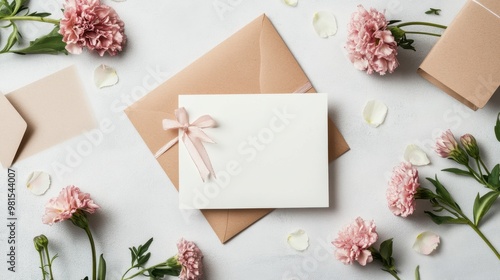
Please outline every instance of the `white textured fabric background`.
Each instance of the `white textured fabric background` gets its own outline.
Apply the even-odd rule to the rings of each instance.
[[[385,191],[392,168],[400,162],[407,144],[417,144],[429,154],[432,164],[419,169],[421,182],[428,186],[424,179],[437,173],[465,210],[470,213],[476,192],[485,190],[470,181],[438,171],[454,164],[434,154],[430,146],[440,131],[451,127],[457,136],[467,133],[475,135],[484,151],[488,151],[485,160],[490,166],[498,162],[499,147],[492,130],[500,106],[500,95],[495,95],[484,109],[474,112],[440,91],[416,74],[416,69],[435,42],[435,38],[415,37],[417,52],[400,50],[399,58],[401,65],[393,75],[367,75],[353,68],[343,49],[348,19],[358,4],[385,10],[389,19],[422,20],[448,24],[466,1],[436,0],[406,1],[397,0],[351,1],[302,0],[294,9],[278,0],[215,0],[165,1],[158,0],[114,2],[102,1],[115,8],[125,23],[129,42],[125,51],[118,57],[100,57],[87,53],[79,55],[0,56],[0,91],[6,93],[73,64],[77,66],[97,121],[112,122],[112,129],[71,171],[58,176],[54,172],[54,162],[64,163],[69,154],[86,136],[80,136],[16,164],[19,182],[17,193],[17,264],[15,273],[7,272],[6,255],[6,170],[0,171],[0,279],[39,279],[38,256],[31,239],[42,232],[50,238],[51,251],[60,254],[54,263],[55,279],[81,279],[90,273],[90,250],[85,233],[68,222],[49,226],[41,223],[45,203],[66,185],[75,184],[88,193],[103,208],[90,218],[98,252],[104,253],[108,263],[108,279],[119,279],[130,263],[128,247],[140,245],[153,236],[151,265],[176,254],[176,241],[182,237],[196,242],[204,253],[206,279],[224,280],[249,279],[390,279],[390,275],[380,270],[378,264],[345,266],[334,258],[331,242],[341,228],[359,216],[376,221],[380,241],[394,237],[394,254],[402,279],[413,279],[414,268],[419,264],[422,279],[498,279],[500,274],[499,261],[473,231],[465,226],[437,226],[422,213],[426,203],[420,202],[416,214],[406,219],[393,216],[386,206]],[[122,111],[130,102],[169,78],[262,13],[266,13],[293,53],[318,91],[329,93],[330,113],[352,150],[330,165],[331,184],[329,209],[277,209],[223,246],[199,212],[178,210],[178,194]],[[320,10],[333,11],[339,26],[338,34],[328,39],[318,38],[312,26],[313,13]],[[390,110],[385,123],[374,129],[363,122],[361,112],[365,102],[371,99],[383,100]],[[42,169],[53,175],[53,185],[43,197],[34,196],[23,186],[29,172]],[[428,256],[418,255],[411,247],[417,234],[429,229],[441,235],[442,243],[435,254]],[[93,85],[93,71],[101,62],[117,69],[121,81],[116,86],[100,90]],[[296,252],[286,244],[287,233],[303,228],[310,236],[310,248],[304,252]],[[485,234],[500,249],[498,202],[483,226]],[[60,15],[61,1],[32,1],[31,10],[45,10]],[[28,38],[44,31],[47,26],[27,24],[22,28]],[[430,7],[442,9],[442,16],[428,16],[423,13]],[[215,6],[224,6],[226,10],[217,10]]]

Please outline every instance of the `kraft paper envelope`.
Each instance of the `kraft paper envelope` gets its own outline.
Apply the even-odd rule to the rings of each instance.
[[[448,94],[474,110],[484,107],[500,85],[500,0],[470,0],[465,5],[446,30],[429,53],[418,70],[419,74]]]
[[[0,137],[0,162],[4,168],[10,167],[14,161],[20,160],[39,152],[95,127],[95,122],[85,96],[76,68],[72,66],[12,92],[5,96],[0,94]]]
[[[215,121],[216,126],[202,129],[205,134],[216,143],[202,142],[207,154],[215,175],[203,180],[191,156],[196,150],[189,150],[182,139],[179,144],[179,204],[181,209],[238,209],[261,208],[308,208],[329,206],[328,129],[328,102],[326,93],[318,94],[261,94],[179,95],[179,107],[185,108],[191,124],[202,115],[208,115]],[[184,131],[178,129],[180,140]]]
[[[268,18],[262,15],[210,51],[154,90],[125,110],[126,114],[153,154],[168,141],[178,135],[176,131],[163,131],[162,126],[162,120],[166,118],[174,118],[174,110],[178,108],[178,94],[230,94],[290,92],[304,92],[311,93],[315,92],[307,77]],[[232,209],[228,210],[202,210],[203,214],[223,244],[252,224],[272,211],[274,209]],[[157,160],[174,185],[178,189],[179,184],[178,147],[177,143]],[[346,152],[349,148],[343,137],[333,123],[329,120],[329,161],[333,160]]]

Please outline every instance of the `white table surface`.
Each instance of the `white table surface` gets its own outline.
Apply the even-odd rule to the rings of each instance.
[[[358,3],[386,10],[388,19],[425,20],[448,25],[466,1],[433,0],[413,1],[352,1],[300,0],[297,8],[288,7],[279,0],[217,0],[163,1],[159,0],[115,2],[108,0],[103,2],[115,8],[125,23],[129,44],[119,57],[100,57],[94,54],[18,56],[0,55],[0,92],[7,93],[70,65],[76,64],[97,121],[110,120],[114,127],[80,164],[61,176],[55,176],[54,163],[63,163],[69,151],[86,138],[82,135],[15,164],[19,182],[17,193],[17,261],[15,273],[8,272],[6,262],[7,234],[5,225],[0,226],[0,279],[39,279],[38,256],[31,239],[42,233],[49,237],[51,250],[59,254],[53,268],[57,279],[80,279],[90,273],[90,249],[84,232],[67,222],[48,226],[41,223],[45,203],[58,194],[62,187],[73,184],[88,192],[102,208],[90,218],[98,253],[104,253],[108,263],[108,279],[118,279],[130,264],[128,247],[138,245],[153,237],[151,265],[176,254],[176,241],[182,237],[196,242],[204,253],[206,279],[392,279],[376,262],[364,267],[357,265],[347,266],[336,260],[331,242],[339,230],[358,216],[376,221],[380,241],[394,237],[394,255],[402,279],[413,279],[414,268],[419,264],[422,279],[500,279],[500,262],[473,231],[465,226],[437,226],[422,212],[429,206],[421,200],[415,215],[405,219],[393,215],[386,206],[385,192],[392,168],[402,161],[405,147],[412,143],[422,146],[433,164],[419,169],[421,182],[429,187],[424,178],[437,174],[469,214],[476,193],[486,191],[472,181],[440,172],[444,168],[453,166],[453,162],[438,157],[430,148],[440,131],[451,128],[457,137],[468,132],[475,135],[484,151],[489,151],[484,160],[491,166],[498,162],[499,147],[492,130],[500,103],[500,94],[495,95],[484,109],[474,112],[442,92],[417,75],[415,71],[437,39],[415,36],[417,52],[399,50],[400,67],[391,76],[368,75],[355,69],[348,60],[344,50],[348,19]],[[199,211],[179,211],[177,193],[128,120],[120,110],[131,96],[144,89],[144,79],[153,79],[156,85],[169,78],[262,13],[267,14],[319,92],[328,92],[331,116],[351,147],[350,151],[330,165],[330,207],[326,209],[277,209],[226,244],[221,244]],[[336,35],[328,39],[318,38],[312,27],[313,13],[320,10],[332,11],[337,18],[339,29]],[[385,123],[377,128],[370,127],[362,119],[361,112],[366,101],[372,99],[382,100],[390,108]],[[30,171],[43,170],[53,175],[53,185],[42,197],[33,195],[23,186]],[[411,248],[417,234],[427,229],[441,235],[442,243],[434,255],[420,255]],[[115,86],[100,90],[93,85],[93,71],[101,62],[117,69],[121,81]],[[304,252],[296,252],[286,244],[287,234],[297,229],[304,229],[310,236],[310,248]],[[489,215],[482,230],[499,249],[500,215]],[[6,225],[6,169],[0,172],[0,220]],[[47,10],[60,16],[60,1],[49,0],[46,4],[31,3],[32,10]],[[25,35],[30,38],[48,29],[38,25],[24,25]],[[430,7],[442,9],[442,16],[428,16],[423,13]],[[217,12],[213,5],[222,3],[231,8],[221,14]],[[491,212],[500,212],[497,202]]]

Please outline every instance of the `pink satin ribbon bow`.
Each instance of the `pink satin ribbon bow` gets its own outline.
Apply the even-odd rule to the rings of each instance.
[[[163,130],[179,129],[181,134],[177,137],[173,139],[161,148],[158,151],[155,155],[155,159],[159,157],[178,142],[180,136],[183,141],[187,150],[195,164],[200,174],[203,181],[206,181],[211,174],[215,179],[215,174],[207,152],[204,147],[202,142],[216,143],[204,133],[202,129],[205,128],[215,127],[216,123],[210,115],[203,115],[190,124],[188,114],[184,107],[175,110],[176,120],[166,119],[163,120]]]

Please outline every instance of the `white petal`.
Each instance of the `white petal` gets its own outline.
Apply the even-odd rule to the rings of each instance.
[[[32,172],[28,179],[27,183],[27,187],[33,194],[38,195],[43,195],[49,188],[51,184],[50,174],[44,172],[34,171],[36,172]]]
[[[303,251],[307,249],[309,245],[309,238],[307,234],[304,230],[300,229],[289,234],[287,240],[288,244],[294,249],[298,251]]]
[[[335,35],[337,31],[337,24],[335,16],[330,12],[326,11],[319,11],[314,14],[313,19],[313,25],[315,30],[320,37],[325,38]]]
[[[413,246],[413,249],[419,253],[426,255],[428,255],[434,251],[438,246],[440,242],[440,237],[436,234],[432,232],[427,231],[421,233],[417,236],[416,240]]]
[[[387,114],[388,110],[387,106],[382,102],[377,100],[371,100],[366,103],[366,104],[363,110],[363,116],[365,121],[372,126],[377,127],[383,123]]]
[[[96,87],[100,88],[112,86],[118,83],[118,76],[115,69],[106,65],[102,64],[96,68],[94,72],[94,80]]]
[[[418,166],[429,165],[430,161],[426,153],[419,147],[413,144],[411,144],[406,147],[404,154],[404,159],[409,162],[413,165]]]
[[[288,5],[289,6],[296,7],[298,3],[298,0],[284,0],[284,3]]]

